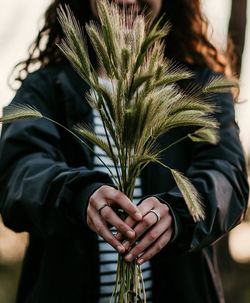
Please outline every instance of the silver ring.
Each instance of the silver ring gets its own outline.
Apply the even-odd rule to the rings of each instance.
[[[104,204],[98,209],[97,210],[100,215],[101,215],[101,211],[106,207],[108,206],[108,207],[110,206],[106,203],[107,204]]]
[[[160,214],[157,210],[153,209],[152,208],[149,212],[148,210],[148,213],[152,213],[155,214],[155,215],[157,219],[156,223],[160,221]]]

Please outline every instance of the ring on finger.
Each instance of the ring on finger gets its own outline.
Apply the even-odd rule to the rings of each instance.
[[[106,203],[104,204],[100,207],[97,209],[97,210],[100,216],[102,211],[105,207],[111,207]]]
[[[156,222],[157,224],[160,220],[160,215],[159,211],[158,211],[155,209],[151,209],[150,212],[149,210],[147,214],[152,213],[156,216],[157,220]]]

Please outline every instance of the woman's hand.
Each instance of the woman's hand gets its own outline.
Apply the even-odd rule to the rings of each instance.
[[[138,207],[143,217],[141,221],[137,222],[130,216],[124,222],[129,226],[135,231],[136,235],[133,240],[126,240],[122,243],[126,250],[129,250],[132,244],[136,243],[134,247],[129,251],[125,257],[126,261],[130,262],[137,258],[137,264],[141,264],[150,259],[159,252],[167,245],[170,240],[172,236],[173,231],[172,222],[173,221],[171,215],[170,215],[168,206],[160,202],[157,198],[153,197],[149,197],[144,200]],[[118,233],[116,237],[121,240],[122,236]]]
[[[124,253],[125,249],[119,240],[113,235],[108,226],[108,223],[117,228],[120,233],[132,241],[135,237],[135,231],[125,222],[116,214],[112,207],[117,208],[123,209],[134,222],[139,222],[142,218],[142,214],[138,207],[131,202],[126,195],[110,186],[104,185],[95,191],[90,198],[87,210],[87,223],[90,228],[99,235],[107,242],[111,245],[120,253]]]

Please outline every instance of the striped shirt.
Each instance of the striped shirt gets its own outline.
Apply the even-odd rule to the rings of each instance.
[[[116,251],[112,246],[107,243],[99,236],[98,238],[99,256],[100,283],[99,292],[99,303],[109,303],[115,286],[117,263],[118,255]],[[109,173],[107,169],[98,158],[99,156],[103,162],[107,165],[112,173],[116,178],[116,173],[115,168],[111,161],[108,157],[103,150],[96,146],[94,146],[94,169],[105,172]],[[151,301],[152,279],[150,262],[145,262],[141,267],[142,269],[146,291],[147,298],[147,302],[150,303]],[[105,136],[103,124],[97,111],[94,109],[94,127],[95,133],[99,136]],[[136,205],[142,197],[141,183],[141,179],[137,178],[134,192],[133,201]],[[111,86],[109,81],[100,79],[99,81],[106,84],[110,88]],[[115,228],[112,228],[111,231],[115,233]]]

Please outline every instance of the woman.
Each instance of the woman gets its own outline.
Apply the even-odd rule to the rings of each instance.
[[[244,158],[234,117],[233,101],[231,94],[215,94],[212,99],[223,110],[216,115],[220,125],[220,141],[216,146],[205,143],[194,144],[186,140],[163,154],[163,161],[185,173],[201,194],[205,205],[206,219],[198,223],[193,222],[180,193],[168,172],[157,165],[149,165],[142,173],[138,187],[141,203],[137,207],[125,195],[113,188],[111,178],[97,167],[94,156],[63,130],[45,120],[20,122],[3,127],[0,155],[0,208],[5,224],[16,231],[29,231],[30,240],[23,266],[17,302],[108,302],[109,294],[112,290],[112,269],[102,265],[114,263],[105,257],[105,251],[111,254],[111,245],[116,251],[125,252],[128,263],[135,259],[144,266],[149,302],[213,302],[224,302],[217,269],[215,252],[212,244],[237,224],[243,217],[247,202],[248,190]],[[45,115],[54,119],[69,128],[78,122],[97,123],[92,111],[82,100],[82,91],[89,89],[62,56],[56,45],[63,36],[57,19],[56,8],[60,3],[69,3],[76,17],[83,24],[90,19],[98,19],[96,11],[96,0],[83,1],[77,0],[65,1],[55,0],[46,11],[45,24],[31,48],[31,55],[23,64],[19,79],[23,83],[12,103],[30,104],[38,108]],[[201,13],[199,0],[177,0],[173,1],[153,0],[116,0],[130,12],[131,6],[139,13],[144,9],[152,22],[165,12],[165,16],[172,24],[172,29],[166,40],[166,55],[189,66],[195,72],[194,82],[205,83],[217,72],[225,73],[226,65],[206,36],[207,27]],[[165,145],[180,136],[181,129],[165,134],[158,143]],[[130,215],[125,224],[116,215],[112,206],[122,208]],[[23,74],[35,62],[41,63],[41,68],[23,80]],[[110,225],[116,227],[128,240],[113,235],[109,229]],[[139,237],[140,241],[132,250],[128,251],[129,244]],[[93,63],[102,78],[102,73],[91,50]],[[44,50],[41,45],[43,37],[47,37]],[[101,237],[109,244],[102,246]]]

